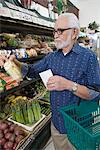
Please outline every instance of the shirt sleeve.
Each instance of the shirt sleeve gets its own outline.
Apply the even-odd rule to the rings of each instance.
[[[95,88],[100,89],[100,68],[97,58],[95,54],[91,54],[91,55],[88,62],[87,73],[87,87],[92,87],[90,88],[97,89]]]
[[[91,98],[89,99],[94,99],[99,97],[100,99],[100,92],[94,91],[96,90],[88,89],[89,90],[89,94]]]
[[[22,77],[25,78],[28,72],[28,71],[29,67],[28,69],[28,64],[24,63],[23,62],[21,69]]]
[[[32,64],[25,64],[25,62],[22,66],[22,69],[21,70],[23,78],[27,76],[27,77],[31,78],[35,78],[39,77],[39,73],[46,70],[48,67],[48,62],[50,58],[50,55],[52,54],[49,54],[46,56],[41,60],[36,63]]]

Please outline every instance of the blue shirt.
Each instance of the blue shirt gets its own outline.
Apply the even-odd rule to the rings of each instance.
[[[75,44],[70,52],[64,56],[63,52],[61,50],[55,51],[49,54],[44,58],[37,63],[35,64],[31,64],[29,65],[30,69],[28,75],[30,77],[37,77],[39,72],[46,71],[44,70],[51,69],[54,75],[58,75],[70,80],[71,80],[85,86],[90,87],[95,87],[100,88],[100,70],[96,55],[90,50],[82,47],[77,44]],[[51,91],[50,96],[51,107],[52,115],[52,121],[54,125],[58,130],[61,133],[66,133],[66,129],[65,131],[63,116],[60,113],[58,109],[63,106],[66,106],[71,104],[75,104],[78,102],[79,98],[70,91],[69,90],[65,90],[63,91]]]

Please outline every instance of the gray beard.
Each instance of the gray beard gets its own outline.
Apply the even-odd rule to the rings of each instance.
[[[72,41],[67,40],[65,41],[59,41],[55,42],[55,45],[57,49],[62,49],[67,47],[71,42]]]

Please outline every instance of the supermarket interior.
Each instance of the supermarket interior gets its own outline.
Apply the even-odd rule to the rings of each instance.
[[[0,0],[0,150],[73,150],[100,150],[100,1],[98,0],[26,0]],[[70,27],[66,28],[59,28],[54,30],[56,20],[64,13],[69,13],[74,14],[78,18],[80,25],[80,30],[78,35],[76,44],[78,44],[84,51],[81,56],[76,58],[76,53],[78,53],[81,48],[74,50],[72,54],[69,51],[68,57],[66,52],[63,57],[60,52],[61,47],[57,49],[55,42],[54,37],[58,38],[58,43],[60,40],[60,36],[71,29]],[[73,147],[67,148],[66,145],[62,149],[60,146],[56,147],[56,144],[60,145],[59,138],[51,134],[51,120],[55,124],[55,128],[63,133],[63,124],[68,127],[66,132],[68,132],[66,138],[70,140]],[[71,89],[64,88],[66,82],[65,77],[72,85]],[[89,94],[92,97],[93,101],[84,103],[84,99],[87,99]],[[35,68],[38,73],[41,69],[44,74],[40,73],[39,74],[35,73]],[[11,55],[15,60],[14,62],[10,60]],[[63,116],[64,123],[60,118],[59,116]],[[56,81],[53,85],[54,80],[53,75],[54,75]],[[44,71],[47,65],[47,72]],[[48,79],[52,79],[50,84]],[[58,81],[58,76],[61,76]],[[83,99],[82,104],[80,99]],[[59,142],[54,143],[54,140]],[[83,53],[87,50],[86,54]],[[60,106],[65,106],[60,108]]]

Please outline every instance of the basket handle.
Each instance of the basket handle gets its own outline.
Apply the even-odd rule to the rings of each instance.
[[[79,106],[82,101],[86,101],[80,98],[79,98],[79,100],[78,100],[77,105]],[[98,105],[99,107],[99,104],[100,104],[100,99],[96,100],[96,101],[94,101],[94,102],[97,102]],[[92,101],[93,102],[93,100],[90,100],[90,102]],[[87,100],[86,100],[87,101]],[[89,100],[88,101],[89,101]]]

